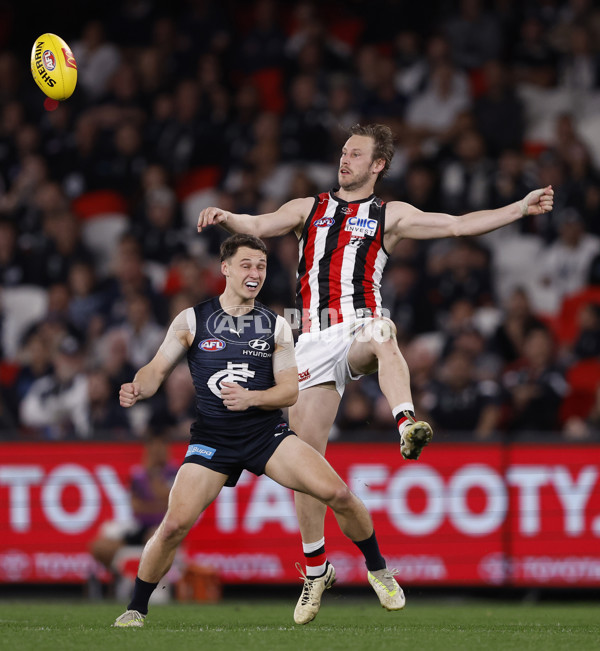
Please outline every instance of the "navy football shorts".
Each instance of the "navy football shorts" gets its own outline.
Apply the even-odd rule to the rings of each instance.
[[[224,486],[235,486],[243,470],[246,469],[258,476],[263,474],[266,464],[282,441],[290,435],[296,435],[284,421],[274,427],[270,424],[262,431],[258,433],[251,433],[239,432],[228,434],[226,429],[219,432],[211,431],[195,431],[182,464],[189,463],[195,463],[229,476]]]

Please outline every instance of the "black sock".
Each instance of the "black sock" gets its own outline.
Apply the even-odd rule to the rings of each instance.
[[[365,563],[368,570],[372,572],[386,568],[386,562],[380,552],[375,533],[374,531],[370,538],[362,541],[353,541],[363,554],[365,558]]]
[[[152,593],[159,583],[152,583],[146,582],[137,577],[136,576],[133,595],[131,601],[127,607],[128,610],[136,610],[145,616],[148,612],[148,603]]]

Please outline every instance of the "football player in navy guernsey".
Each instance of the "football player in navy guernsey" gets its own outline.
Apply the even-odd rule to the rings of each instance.
[[[143,627],[151,593],[171,566],[177,548],[199,516],[216,498],[224,486],[234,486],[244,468],[258,475],[265,474],[283,486],[307,494],[332,509],[343,533],[355,543],[365,557],[368,579],[386,610],[401,610],[405,603],[404,594],[394,578],[395,570],[388,570],[380,552],[369,513],[363,503],[354,495],[321,454],[290,431],[280,409],[294,404],[298,396],[298,375],[291,328],[285,320],[255,300],[265,281],[267,258],[265,243],[253,236],[240,234],[227,239],[221,246],[221,269],[226,279],[226,288],[220,296],[182,311],[173,321],[163,342],[154,358],[137,372],[132,382],[123,384],[120,390],[120,405],[129,407],[153,395],[178,363],[186,354],[196,393],[196,419],[191,429],[191,441],[170,493],[167,514],[145,547],[140,562],[132,599],[126,610],[113,624],[117,627]],[[331,586],[335,580],[333,568],[329,565],[322,590]],[[314,607],[312,591],[307,589],[304,596],[307,607]]]
[[[212,224],[219,224],[230,232],[252,234],[258,237],[278,236],[294,231],[299,241],[299,264],[297,278],[297,306],[300,318],[300,334],[296,348],[300,386],[300,398],[290,410],[290,424],[299,437],[323,454],[347,382],[378,370],[380,386],[397,421],[402,458],[416,460],[432,437],[431,426],[415,417],[410,387],[409,370],[396,342],[395,324],[383,315],[380,292],[381,277],[390,252],[402,238],[425,239],[481,235],[527,216],[549,212],[554,204],[552,186],[532,191],[520,201],[495,210],[484,210],[458,216],[420,211],[408,203],[396,201],[385,203],[374,194],[375,183],[389,168],[394,153],[393,134],[386,125],[371,124],[353,126],[341,153],[338,174],[338,188],[316,196],[291,200],[272,213],[258,216],[236,214],[214,207],[203,209],[198,218],[198,231]],[[326,560],[324,534],[325,507],[308,495],[296,494],[296,505],[306,562],[306,576],[316,609],[331,569]],[[315,617],[315,609],[304,606],[304,591],[295,611],[295,622],[306,623]]]

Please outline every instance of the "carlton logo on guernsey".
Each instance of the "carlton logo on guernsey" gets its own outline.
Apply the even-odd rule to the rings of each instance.
[[[335,324],[365,316],[381,315],[381,302],[380,287],[383,270],[389,256],[383,245],[385,225],[385,203],[374,195],[356,202],[346,202],[336,197],[334,191],[317,195],[310,215],[306,221],[299,244],[299,258],[296,306],[300,313],[300,333],[317,332]]]

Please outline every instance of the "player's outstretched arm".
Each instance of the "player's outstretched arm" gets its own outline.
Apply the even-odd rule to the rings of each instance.
[[[208,226],[218,224],[231,233],[242,233],[254,235],[258,237],[271,237],[283,235],[293,230],[300,230],[312,207],[314,198],[302,198],[289,201],[274,212],[261,215],[238,214],[223,210],[217,207],[209,207],[202,210],[199,216],[197,228],[199,233]]]
[[[167,333],[158,351],[152,360],[137,372],[132,382],[122,384],[119,394],[120,403],[121,407],[131,407],[139,401],[153,396],[164,381],[186,353],[193,341],[193,336],[190,330],[186,315],[187,309],[175,317],[168,329]]]
[[[408,204],[400,202],[391,202],[388,206],[387,213],[389,226],[386,230],[387,246],[394,246],[401,238],[424,239],[482,235],[523,218],[522,217],[546,213],[552,211],[554,190],[550,186],[531,191],[523,200],[497,209],[478,211],[456,216],[440,213],[423,212]]]

